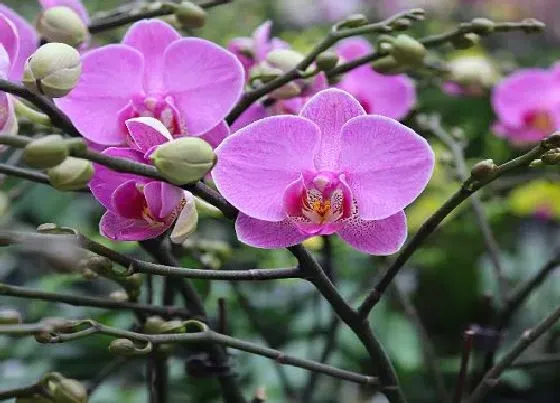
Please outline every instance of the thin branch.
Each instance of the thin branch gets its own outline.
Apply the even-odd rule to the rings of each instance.
[[[560,135],[554,134],[543,140],[528,152],[512,160],[501,165],[497,166],[495,170],[482,179],[469,178],[433,215],[428,218],[414,236],[402,250],[393,263],[388,269],[374,288],[370,292],[364,301],[359,307],[358,311],[361,318],[366,318],[377,303],[393,279],[408,260],[445,218],[450,213],[473,194],[484,186],[492,182],[502,175],[518,168],[527,166],[534,160],[540,157],[549,149],[557,145],[560,141]]]
[[[48,175],[40,172],[6,164],[0,163],[0,173],[7,175],[22,178],[31,181],[39,183],[46,184],[50,185]]]
[[[476,403],[485,397],[487,393],[497,385],[502,372],[512,365],[519,356],[534,342],[554,325],[560,318],[560,305],[535,327],[525,331],[522,335],[509,351],[486,373],[482,380],[465,403]]]
[[[142,7],[137,10],[129,10],[127,14],[123,14],[96,20],[91,23],[88,28],[90,33],[94,34],[102,32],[148,18],[159,17],[174,14],[176,7],[176,5],[172,3],[159,3],[159,7],[155,8],[150,8]],[[233,0],[215,0],[199,4],[199,6],[206,9],[231,2]]]
[[[516,369],[536,367],[547,365],[558,365],[560,362],[560,354],[544,354],[525,359],[518,359],[508,368],[505,370],[512,369]]]
[[[116,301],[104,298],[53,293],[45,292],[17,286],[12,286],[0,283],[0,295],[21,298],[34,299],[66,304],[76,306],[84,306],[108,309],[126,310],[130,310],[141,313],[153,315],[171,315],[188,319],[194,317],[191,313],[183,309],[175,307],[160,307],[151,305],[121,301]]]
[[[457,379],[454,395],[453,403],[461,403],[466,387],[466,383],[468,372],[470,358],[473,347],[474,337],[474,332],[469,330],[464,332],[463,349],[461,359],[460,370]]]

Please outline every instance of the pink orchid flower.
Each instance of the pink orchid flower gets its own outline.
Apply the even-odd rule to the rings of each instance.
[[[37,37],[33,28],[21,17],[12,10],[4,5],[0,3],[0,78],[18,81],[22,79],[24,64],[26,60],[36,48],[37,44]],[[0,91],[0,134],[16,134],[18,128],[14,110],[13,99],[10,94]]]
[[[286,49],[290,47],[287,43],[277,38],[271,38],[272,21],[267,21],[256,28],[252,37],[238,37],[231,40],[226,48],[235,54],[245,69],[246,73],[257,64],[265,60],[268,53],[273,50],[278,49]]]
[[[240,97],[244,81],[242,66],[235,56],[212,42],[196,38],[183,38],[169,25],[158,20],[146,20],[134,24],[128,31],[121,44],[108,45],[85,53],[82,57],[82,73],[77,87],[66,97],[55,100],[57,105],[68,115],[84,137],[95,143],[103,145],[125,145],[131,142],[125,123],[127,119],[144,116],[158,118],[174,137],[190,135],[199,136],[221,124],[224,118]]]
[[[118,173],[96,163],[95,173],[89,184],[90,189],[95,198],[107,209],[100,222],[100,233],[107,238],[115,240],[143,240],[159,236],[176,223],[170,238],[179,242],[186,226],[190,225],[191,214],[195,214],[193,195],[180,188],[167,183],[127,173]],[[158,120],[150,117],[131,118],[125,122],[131,140],[131,148],[119,147],[110,147],[103,151],[104,154],[147,164],[151,164],[149,156],[157,146],[173,139],[166,127]]]
[[[536,142],[550,134],[560,126],[560,65],[556,65],[549,69],[541,69],[535,68],[519,70],[499,82],[492,92],[492,105],[498,119],[493,128],[495,133],[499,136],[504,137],[516,144],[526,144]]]
[[[291,246],[315,235],[336,233],[355,249],[377,255],[392,254],[401,247],[406,237],[406,219],[403,209],[423,191],[433,171],[434,155],[426,141],[412,130],[392,119],[380,116],[368,116],[357,100],[346,92],[338,89],[328,89],[320,92],[308,101],[298,116],[285,115],[265,118],[241,129],[229,137],[217,148],[218,162],[213,171],[213,177],[217,187],[227,200],[241,211],[236,223],[237,237],[248,245],[265,248],[277,248]]]
[[[405,75],[385,75],[375,72],[370,66],[366,64],[347,73],[337,85],[337,87],[349,92],[357,99],[368,114],[377,114],[399,120],[405,117],[416,103],[416,94],[414,82]],[[353,38],[342,41],[336,48],[336,52],[343,61],[351,61],[369,53],[373,51],[371,44],[366,40],[358,38]]]

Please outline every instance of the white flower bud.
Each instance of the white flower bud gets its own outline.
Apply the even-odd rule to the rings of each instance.
[[[94,173],[93,165],[90,161],[80,158],[68,157],[60,164],[48,170],[49,181],[54,188],[63,191],[73,191],[81,189],[87,185]]]
[[[81,71],[81,65],[80,56],[77,50],[68,45],[61,43],[49,43],[42,46],[30,56],[25,65],[24,72],[23,83],[28,89],[53,98],[62,97],[68,94],[78,83]]]
[[[37,168],[49,168],[62,163],[68,156],[69,151],[63,139],[60,135],[50,135],[36,139],[24,147],[23,160],[29,166]]]
[[[42,12],[37,20],[36,25],[37,30],[41,37],[50,42],[58,42],[67,44],[71,46],[77,46],[87,40],[89,34],[87,27],[76,12],[70,8],[65,6],[56,6],[48,8]]]

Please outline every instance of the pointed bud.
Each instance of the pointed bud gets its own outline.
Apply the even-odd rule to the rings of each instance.
[[[61,164],[68,156],[69,151],[61,136],[59,135],[49,135],[37,139],[25,146],[23,153],[23,159],[24,163],[32,167],[39,168],[49,168]]]
[[[116,339],[111,342],[108,348],[110,353],[117,355],[124,356],[136,356],[149,354],[152,350],[152,343],[147,343],[145,347],[141,348],[137,347],[135,343],[131,340],[122,338],[124,339]]]
[[[423,44],[410,36],[405,34],[399,34],[392,42],[392,48],[390,52],[397,62],[408,65],[417,66],[422,64],[427,53],[427,51]]]
[[[23,84],[30,90],[53,98],[62,97],[68,94],[78,83],[81,71],[81,65],[80,56],[77,50],[68,45],[61,43],[47,43],[32,54],[26,62],[24,70]]]
[[[9,309],[5,308],[7,309],[0,309],[0,325],[9,325],[20,324],[23,322],[21,314],[17,311],[13,309]]]
[[[337,25],[337,29],[354,28],[359,27],[368,24],[368,19],[365,15],[361,14],[354,14],[349,16],[343,21]]]
[[[337,64],[339,60],[338,56],[335,52],[329,51],[325,51],[317,56],[315,60],[315,64],[317,68],[317,70],[321,71],[325,71],[327,72],[333,69]]]
[[[473,33],[466,33],[455,38],[451,41],[452,45],[457,49],[463,50],[464,49],[468,49],[470,48],[479,42],[479,36]]]
[[[475,164],[471,169],[471,175],[473,179],[479,180],[483,180],[487,178],[487,177],[495,172],[497,168],[496,164],[494,163],[492,159],[486,159]]]
[[[181,27],[185,29],[192,28],[199,28],[204,26],[206,18],[206,12],[199,6],[188,1],[185,1],[175,6],[175,10],[174,14],[177,21]]]
[[[487,35],[493,32],[495,26],[494,22],[487,18],[474,18],[470,24],[470,28],[473,33],[480,35]]]
[[[279,69],[284,72],[286,72],[293,69],[304,59],[304,55],[300,53],[293,50],[287,49],[277,49],[268,53],[266,57],[266,62],[271,66]]]
[[[182,137],[159,146],[151,156],[155,166],[160,174],[169,181],[177,185],[181,185],[198,181],[211,170],[216,161],[216,157],[213,152],[212,147],[205,141],[197,137]]]
[[[39,16],[36,23],[36,27],[38,32],[42,38],[49,42],[57,42],[67,44],[71,46],[77,46],[87,40],[89,34],[87,27],[76,12],[69,7],[63,6],[50,7],[43,11]]]
[[[53,187],[61,191],[72,191],[79,190],[85,187],[89,182],[94,173],[93,165],[90,161],[80,158],[68,157],[60,164],[48,170],[49,181]]]
[[[83,385],[79,382],[73,379],[62,378],[58,382],[54,382],[54,390],[52,391],[52,395],[53,403],[86,403],[88,398],[87,392]]]

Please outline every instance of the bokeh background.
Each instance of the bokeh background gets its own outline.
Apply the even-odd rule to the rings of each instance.
[[[418,35],[443,32],[475,16],[485,16],[499,22],[535,17],[547,23],[546,33],[528,36],[522,33],[497,34],[485,39],[476,48],[460,53],[444,46],[438,56],[444,60],[475,55],[488,61],[500,76],[525,66],[550,66],[560,57],[560,2],[553,0],[234,0],[232,4],[211,9],[206,26],[194,33],[223,45],[236,36],[249,36],[265,19],[274,21],[274,33],[304,52],[326,34],[330,24],[358,11],[369,16],[372,21],[409,7],[425,7],[428,18],[411,31]],[[492,298],[497,291],[489,259],[471,208],[465,204],[428,241],[397,278],[400,289],[410,297],[434,343],[440,367],[449,390],[453,386],[459,364],[463,330],[474,324],[483,326],[492,318]],[[218,298],[227,300],[230,334],[304,357],[318,359],[333,323],[332,311],[306,282],[295,280],[234,284],[195,280],[210,313],[216,315]],[[482,193],[485,210],[497,240],[508,283],[512,288],[535,273],[556,251],[560,243],[560,174],[555,169],[517,172]],[[46,186],[2,177],[0,188],[0,228],[33,229],[45,221],[72,227],[124,253],[147,258],[135,243],[110,243],[100,237],[96,228],[103,209],[87,193],[59,193]],[[0,338],[0,389],[32,383],[46,371],[57,370],[69,377],[90,381],[113,359],[107,351],[108,338],[94,337],[59,345],[40,345],[31,338]],[[475,96],[452,97],[441,90],[442,78],[435,74],[416,74],[418,101],[415,112],[438,112],[446,128],[459,128],[468,142],[466,153],[469,163],[488,158],[503,162],[523,152],[490,132],[494,118],[488,89]],[[106,296],[117,289],[113,282],[84,279],[59,250],[35,251],[11,247],[0,249],[0,282],[57,292]],[[424,347],[417,331],[393,293],[377,306],[371,319],[373,327],[395,364],[405,391],[412,402],[435,402],[433,382],[424,364]],[[265,251],[245,247],[235,240],[231,223],[203,215],[190,247],[177,251],[184,266],[226,268],[279,267],[294,265],[294,260],[285,250]],[[271,402],[290,401],[286,390],[304,387],[310,373],[287,366],[281,369],[268,359],[232,351],[234,367],[246,391],[252,392],[263,385]],[[489,402],[557,402],[560,395],[560,363],[509,370]],[[386,265],[386,260],[357,253],[335,238],[331,240],[333,260],[332,274],[342,294],[351,299],[361,298]],[[425,133],[439,157],[436,173],[424,195],[407,210],[411,234],[459,186],[447,152],[430,133]],[[133,314],[2,297],[0,306],[20,309],[28,323],[49,316],[76,318],[89,317],[124,329],[134,322]],[[91,403],[142,402],[147,398],[142,360],[125,361],[116,373],[95,391]],[[171,402],[218,402],[217,382],[211,378],[188,376],[186,352],[178,348],[170,366]],[[560,301],[560,277],[557,272],[542,285],[513,318],[510,328],[503,335],[503,348],[507,348],[525,328],[536,323]],[[321,375],[313,402],[383,402],[371,391]],[[340,326],[329,362],[342,368],[362,372],[371,371],[367,357],[352,333]],[[560,353],[560,328],[556,327],[523,357]],[[39,9],[34,0],[13,0],[4,2],[32,21]],[[84,0],[91,14],[118,6],[124,2],[109,0]],[[95,37],[98,43],[119,41],[125,29],[117,29]],[[475,351],[471,368],[474,380],[485,355],[482,347]],[[324,251],[325,241],[317,238],[306,245],[321,257]],[[15,161],[18,153],[5,152],[0,159]],[[156,301],[161,301],[159,279],[155,278]],[[32,134],[31,127],[22,125],[22,134]]]

